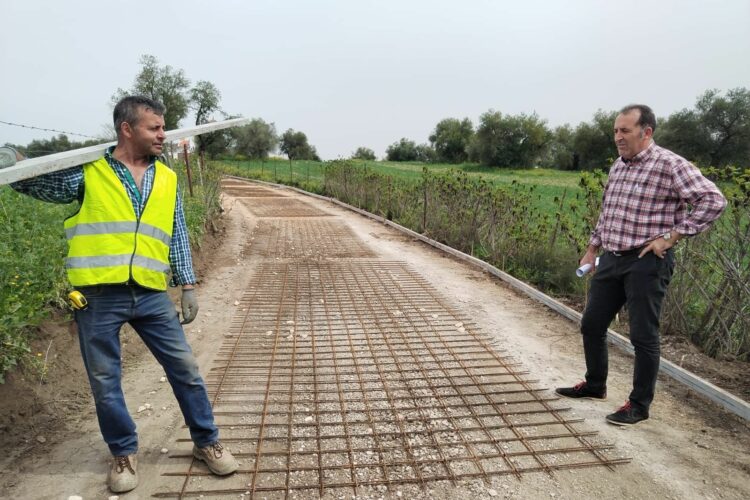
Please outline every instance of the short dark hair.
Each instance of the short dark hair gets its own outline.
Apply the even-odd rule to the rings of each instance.
[[[139,116],[139,110],[144,109],[149,110],[159,116],[163,116],[166,110],[165,106],[161,103],[145,96],[137,95],[132,96],[127,96],[121,99],[115,106],[113,114],[113,118],[115,130],[118,137],[120,136],[122,123],[127,122],[132,126],[136,126]]]
[[[631,104],[622,108],[619,114],[627,114],[636,110],[640,112],[640,116],[637,123],[642,128],[650,127],[654,132],[656,129],[656,118],[654,112],[649,106],[641,104]]]

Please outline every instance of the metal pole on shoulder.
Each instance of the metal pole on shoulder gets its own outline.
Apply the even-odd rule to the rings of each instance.
[[[5,163],[0,162],[0,185],[7,184],[72,167],[81,165],[95,160],[102,156],[107,148],[116,144],[115,142],[108,142],[102,144],[30,159],[15,162],[11,161],[12,155],[9,153],[0,155],[0,161],[4,159]],[[250,121],[246,118],[239,118],[174,130],[166,132],[166,141],[174,141],[232,127],[244,125]]]

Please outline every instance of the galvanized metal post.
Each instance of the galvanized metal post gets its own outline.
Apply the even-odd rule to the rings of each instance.
[[[188,181],[189,193],[192,198],[194,195],[193,191],[191,171],[189,163],[188,150],[187,143],[183,143],[184,159],[185,160],[186,172]]]
[[[198,159],[199,159],[198,169],[199,175],[199,182],[202,187],[204,184],[202,175],[205,170],[205,164],[204,151],[200,150],[199,153]]]

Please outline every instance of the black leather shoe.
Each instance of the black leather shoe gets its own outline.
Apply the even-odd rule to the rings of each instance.
[[[633,425],[641,421],[648,419],[649,417],[647,412],[645,413],[633,407],[629,401],[628,401],[615,412],[606,416],[606,421],[614,425],[627,426]]]
[[[590,390],[587,386],[586,382],[584,380],[572,387],[557,388],[556,393],[562,396],[575,399],[588,399],[605,400],[607,396],[606,394],[606,390],[598,392]]]

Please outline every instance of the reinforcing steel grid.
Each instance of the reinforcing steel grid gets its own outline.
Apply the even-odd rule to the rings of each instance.
[[[435,288],[405,263],[374,260],[271,262],[261,263],[235,312],[232,324],[206,381],[223,441],[241,463],[239,472],[223,479],[211,475],[203,463],[191,459],[189,438],[180,439],[178,447],[186,451],[171,454],[172,471],[164,473],[165,483],[154,496],[168,498],[222,497],[281,498],[361,493],[367,489],[412,484],[422,487],[468,479],[490,481],[491,477],[539,472],[551,474],[556,470],[596,466],[614,467],[631,459],[610,457],[611,445],[596,442],[595,433],[579,428],[580,419],[566,416],[569,409],[535,381],[465,314],[451,305]]]

